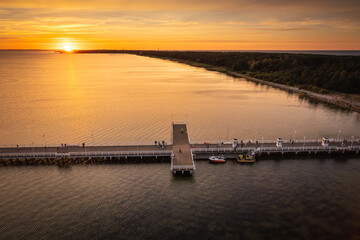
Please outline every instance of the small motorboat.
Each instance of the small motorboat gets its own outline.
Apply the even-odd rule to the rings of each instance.
[[[225,163],[226,161],[224,156],[210,156],[209,159],[210,162],[215,163]]]
[[[254,163],[255,161],[255,153],[253,152],[249,152],[251,153],[241,154],[239,155],[237,159],[237,162],[240,163]]]

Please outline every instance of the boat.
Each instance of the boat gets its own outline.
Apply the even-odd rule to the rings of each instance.
[[[209,159],[210,162],[215,163],[225,163],[226,161],[224,156],[210,156]]]
[[[255,161],[255,154],[254,152],[250,152],[245,154],[240,154],[237,159],[237,162],[240,163],[254,163]]]

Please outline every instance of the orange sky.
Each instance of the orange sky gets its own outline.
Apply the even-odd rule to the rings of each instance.
[[[68,45],[75,49],[138,49],[185,50],[360,50],[360,0],[304,0],[300,1],[290,0],[168,0],[151,1],[147,0],[86,0],[81,1],[71,0],[0,0],[0,49],[58,49]]]

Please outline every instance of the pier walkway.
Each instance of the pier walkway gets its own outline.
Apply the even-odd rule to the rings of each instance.
[[[195,169],[195,166],[192,153],[186,124],[176,124],[172,123],[173,129],[172,137],[173,141],[173,152],[171,162],[171,166],[170,170],[175,174],[193,173]]]
[[[25,145],[0,146],[0,166],[37,164],[43,162],[53,163],[59,161],[65,160],[71,163],[86,162],[94,160],[100,162],[135,162],[139,161],[150,162],[160,160],[171,161],[171,165],[170,170],[175,174],[191,174],[196,170],[194,159],[208,159],[210,155],[221,154],[230,159],[235,158],[241,153],[252,151],[258,156],[264,158],[274,156],[281,156],[288,157],[300,155],[301,156],[337,156],[344,155],[359,156],[360,150],[360,139],[328,139],[328,146],[322,146],[322,139],[309,139],[287,140],[283,139],[282,146],[276,147],[276,140],[240,140],[237,148],[234,148],[232,142],[190,142],[187,124],[176,124],[172,123],[172,144],[163,144],[135,145],[92,146],[88,146],[80,144],[63,146],[51,145]]]
[[[194,143],[191,150],[195,159],[207,159],[210,155],[219,154],[223,154],[230,158],[238,156],[238,154],[253,151],[259,156],[264,154],[269,155],[273,155],[291,153],[296,154],[307,154],[328,153],[326,154],[338,153],[342,154],[351,152],[359,155],[360,147],[360,143],[359,139],[346,139],[346,141],[338,139],[332,139],[326,147],[322,146],[320,139],[310,139],[305,141],[303,140],[284,140],[282,147],[276,147],[276,140],[266,140],[255,143],[248,140],[241,144],[235,149],[233,148],[231,143],[216,144],[212,143]]]

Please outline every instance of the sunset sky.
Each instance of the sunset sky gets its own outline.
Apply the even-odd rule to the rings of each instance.
[[[0,0],[0,49],[62,49],[66,46],[76,49],[142,49],[179,50],[360,50],[360,0],[256,0],[160,0],[156,1],[146,0],[86,0],[82,1],[72,0]]]

